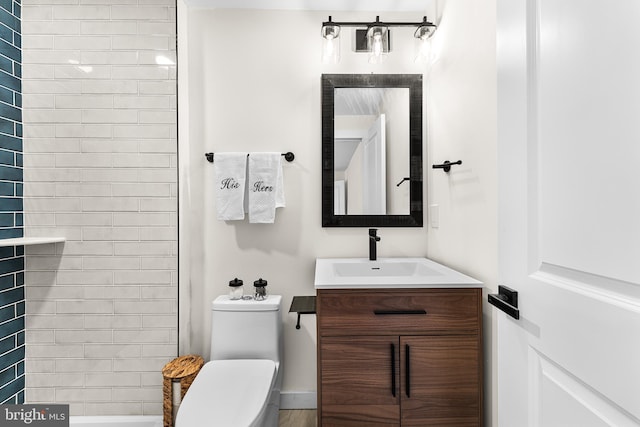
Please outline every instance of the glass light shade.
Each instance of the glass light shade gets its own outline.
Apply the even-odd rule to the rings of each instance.
[[[422,25],[417,28],[414,34],[415,40],[415,63],[424,63],[429,64],[432,60],[431,37],[436,29],[436,25]]]
[[[337,25],[324,25],[322,29],[323,44],[322,49],[322,63],[338,63],[340,59],[340,37],[339,39],[340,27]]]
[[[369,55],[369,62],[374,64],[383,62],[388,51],[388,40],[389,34],[388,27],[380,25],[381,26],[373,26],[368,29],[367,34],[368,46],[370,54]]]

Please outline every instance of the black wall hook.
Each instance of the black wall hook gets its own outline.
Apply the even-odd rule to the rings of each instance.
[[[461,165],[463,161],[459,160],[455,162],[451,162],[447,160],[442,164],[436,164],[432,165],[433,170],[434,169],[442,169],[447,173],[451,170],[451,166],[454,165]]]

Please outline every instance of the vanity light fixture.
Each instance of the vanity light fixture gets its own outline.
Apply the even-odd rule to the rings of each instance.
[[[390,50],[389,41],[390,27],[417,27],[414,35],[416,42],[416,62],[421,61],[428,61],[429,57],[429,39],[435,31],[437,26],[431,22],[427,21],[426,15],[421,22],[381,22],[378,15],[374,22],[334,22],[329,15],[328,21],[322,23],[323,51],[322,55],[324,63],[335,63],[339,62],[340,56],[340,40],[339,36],[341,27],[347,27],[366,28],[367,44],[367,52],[369,52],[369,63],[379,63],[383,61],[386,53]]]

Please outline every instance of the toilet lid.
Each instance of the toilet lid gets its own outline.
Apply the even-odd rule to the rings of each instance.
[[[276,376],[276,365],[274,361],[268,360],[215,360],[205,364],[196,377],[180,405],[176,419],[176,427],[232,426],[236,427],[249,426],[256,420],[268,403],[268,398]]]

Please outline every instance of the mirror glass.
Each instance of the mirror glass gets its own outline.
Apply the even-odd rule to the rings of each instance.
[[[323,136],[323,226],[422,226],[422,75],[375,75],[323,75]]]

